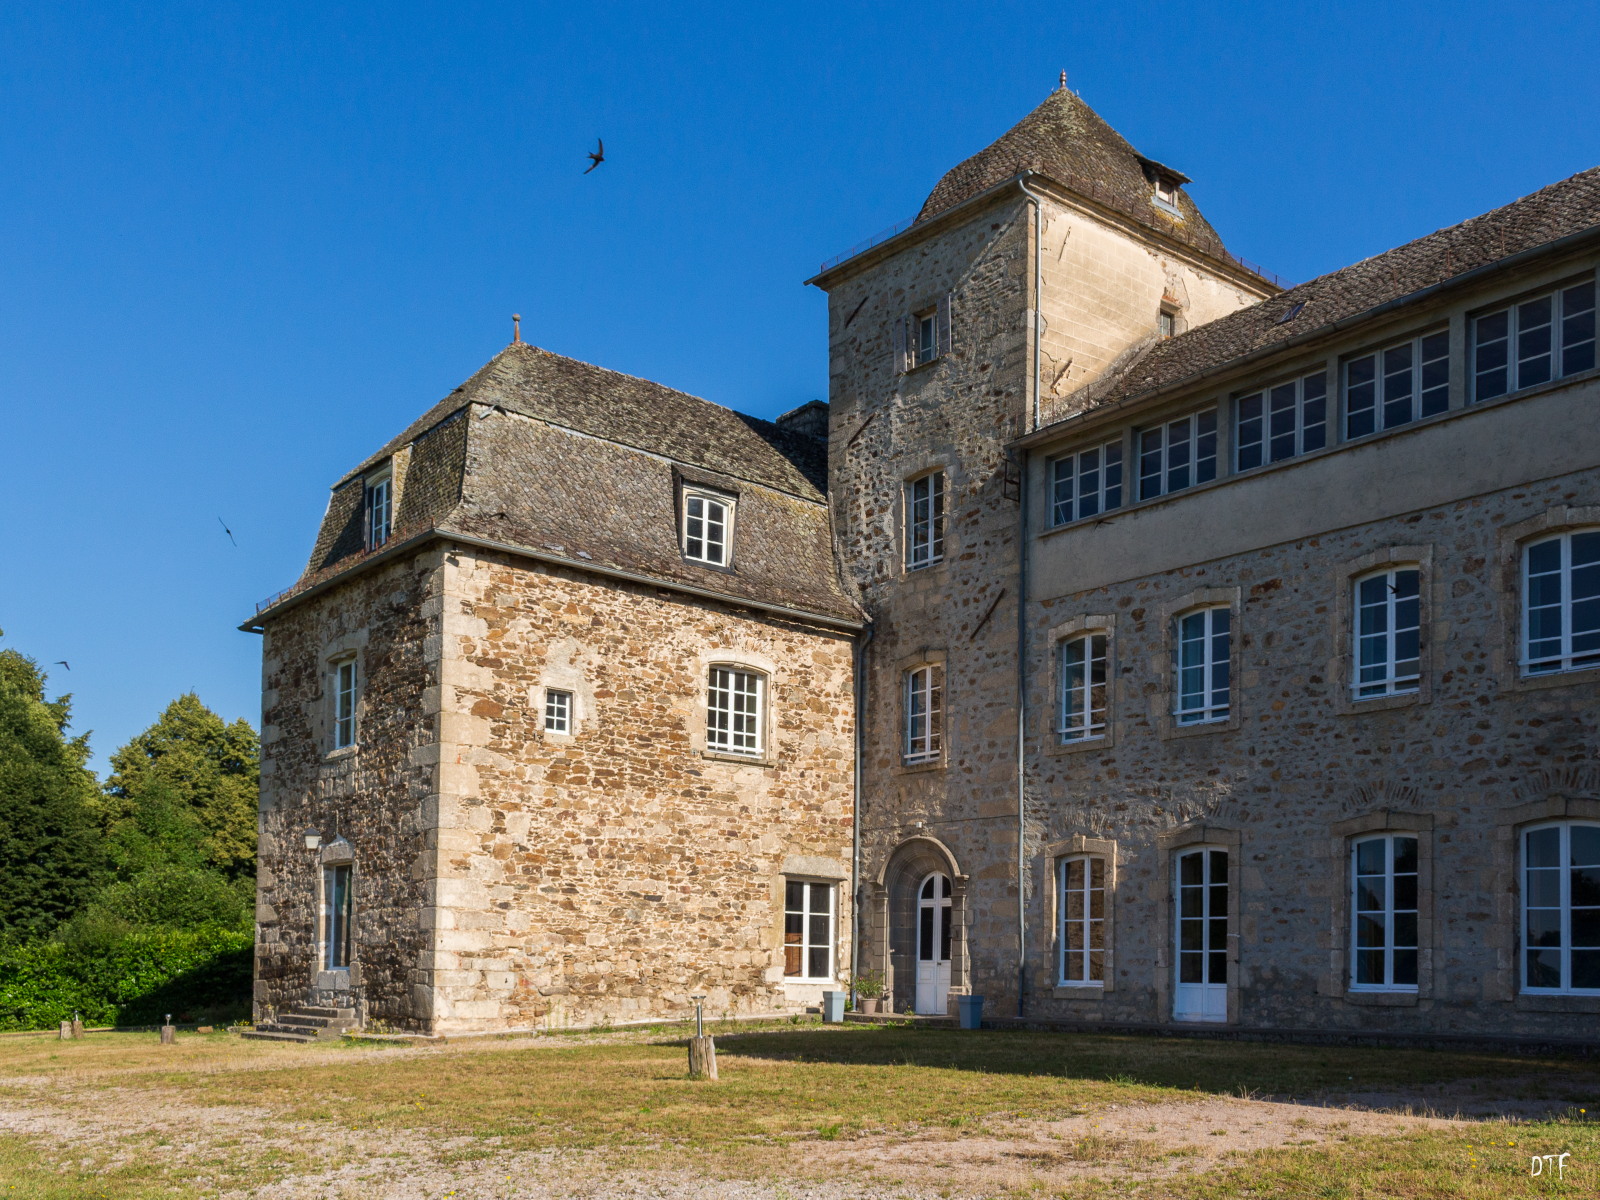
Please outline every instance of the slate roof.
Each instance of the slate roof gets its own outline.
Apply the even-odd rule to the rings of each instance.
[[[1294,339],[1299,340],[1322,329],[1442,283],[1470,271],[1600,225],[1600,170],[1598,166],[1546,187],[1512,203],[1310,281],[1164,341],[1153,342],[1114,375],[1091,384],[1077,399],[1089,398],[1091,407],[1120,403],[1147,392],[1180,384],[1183,380],[1227,367],[1234,360]]]
[[[1156,174],[1165,172],[1177,182],[1187,182],[1186,177],[1140,154],[1075,93],[1061,87],[993,144],[948,171],[932,190],[915,220],[923,222],[1028,169],[1111,208],[1139,224],[1158,231],[1215,258],[1230,260],[1221,240],[1181,186],[1177,192],[1180,220],[1153,203],[1153,185]]]
[[[611,570],[855,624],[862,615],[839,581],[826,496],[826,443],[645,380],[609,371],[518,342],[513,343],[335,486],[310,561],[298,584],[263,609],[263,613],[370,560],[362,538],[364,475],[391,458],[402,477],[389,547],[429,534],[484,539],[586,569]],[[686,562],[678,547],[678,492],[682,481],[705,484],[736,495],[731,570]]]

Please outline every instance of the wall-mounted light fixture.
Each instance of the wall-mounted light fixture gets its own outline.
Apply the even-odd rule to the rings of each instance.
[[[321,846],[321,834],[319,830],[314,827],[307,827],[303,835],[306,848],[309,851],[315,851]]]

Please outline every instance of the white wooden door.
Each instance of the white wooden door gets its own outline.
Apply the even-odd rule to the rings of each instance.
[[[1176,971],[1173,1014],[1175,1020],[1221,1022],[1227,1019],[1229,875],[1228,851],[1208,848],[1188,851],[1178,856],[1175,867],[1175,915]]]
[[[942,1015],[946,1014],[951,975],[951,884],[948,876],[933,873],[923,881],[918,894],[918,925],[915,1011],[919,1014]]]

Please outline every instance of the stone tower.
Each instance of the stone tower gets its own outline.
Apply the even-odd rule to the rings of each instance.
[[[909,229],[827,268],[812,281],[829,293],[831,501],[844,572],[872,618],[863,671],[859,969],[884,971],[897,1009],[945,1012],[955,994],[983,993],[994,1013],[1015,1012],[1019,989],[1019,738],[1018,639],[1024,463],[1007,445],[1040,425],[1061,420],[1090,403],[1096,382],[1156,340],[1254,303],[1277,289],[1231,255],[1184,190],[1186,176],[1138,153],[1075,94],[1063,87],[992,145],[953,168],[938,182]]]

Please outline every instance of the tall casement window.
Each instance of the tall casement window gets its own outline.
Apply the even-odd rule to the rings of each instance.
[[[1600,666],[1600,529],[1586,529],[1565,533],[1528,544],[1524,550],[1523,636],[1522,667],[1524,674],[1543,674]]]
[[[1122,501],[1123,469],[1123,448],[1118,440],[1052,461],[1052,525],[1061,525],[1120,507]]]
[[[323,870],[323,911],[322,916],[323,970],[347,969],[350,965],[350,952],[352,905],[352,866],[348,863],[326,865]]]
[[[891,327],[893,360],[896,373],[904,373],[932,362],[951,352],[953,341],[953,296],[947,294],[935,306],[896,318]]]
[[[1352,848],[1352,987],[1359,990],[1416,990],[1418,975],[1418,840],[1415,836],[1398,834],[1369,837],[1356,841]]]
[[[357,737],[357,710],[359,695],[358,665],[354,657],[340,661],[333,666],[334,697],[333,749],[341,749],[355,745]]]
[[[709,678],[707,744],[709,750],[725,753],[756,756],[762,752],[762,713],[764,677],[758,673],[733,667],[711,667]]]
[[[934,471],[910,481],[905,485],[905,542],[906,566],[908,570],[920,569],[942,561],[944,554],[945,520],[945,480],[943,471]]]
[[[686,489],[683,495],[683,552],[686,559],[716,566],[728,566],[734,506],[730,499]]]
[[[1480,315],[1472,320],[1474,387],[1474,399],[1484,400],[1594,368],[1595,364],[1595,283],[1591,280]]]
[[[1235,468],[1242,471],[1324,448],[1327,441],[1327,384],[1325,372],[1316,372],[1299,379],[1238,397],[1235,402]]]
[[[1060,907],[1061,917],[1059,982],[1065,986],[1103,984],[1105,965],[1105,860],[1097,856],[1078,856],[1062,860],[1059,867]]]
[[[569,691],[550,688],[546,690],[544,721],[545,732],[564,734],[572,733],[573,694]]]
[[[1057,732],[1065,743],[1104,737],[1107,712],[1107,636],[1096,632],[1070,638],[1060,643],[1058,651],[1058,672],[1059,688]]]
[[[785,884],[785,902],[784,973],[786,978],[800,980],[830,980],[833,975],[835,924],[834,899],[836,888],[830,883],[788,880]]]
[[[1182,725],[1226,721],[1230,715],[1231,611],[1228,607],[1209,607],[1184,614],[1177,619],[1175,662],[1176,692],[1175,719]]]
[[[1217,464],[1217,411],[1213,408],[1153,428],[1140,431],[1138,437],[1140,483],[1139,494],[1142,500],[1177,491],[1215,479]]]
[[[1353,438],[1392,428],[1448,410],[1450,344],[1447,331],[1416,338],[1348,361],[1344,366],[1346,438]]]
[[[1354,582],[1354,656],[1352,689],[1355,700],[1417,692],[1420,678],[1420,569],[1411,566],[1388,569],[1362,577]]]
[[[913,317],[915,344],[915,364],[920,365],[933,361],[939,355],[938,338],[938,317],[937,310],[928,310]]]
[[[905,734],[904,759],[906,763],[924,763],[937,760],[942,753],[943,699],[944,668],[942,664],[927,664],[908,671],[905,676]]]
[[[391,492],[392,476],[386,473],[365,481],[364,502],[366,549],[374,550],[384,545],[389,539],[391,531]]]
[[[1600,994],[1600,824],[1563,822],[1532,828],[1523,833],[1523,990],[1540,993]]]

